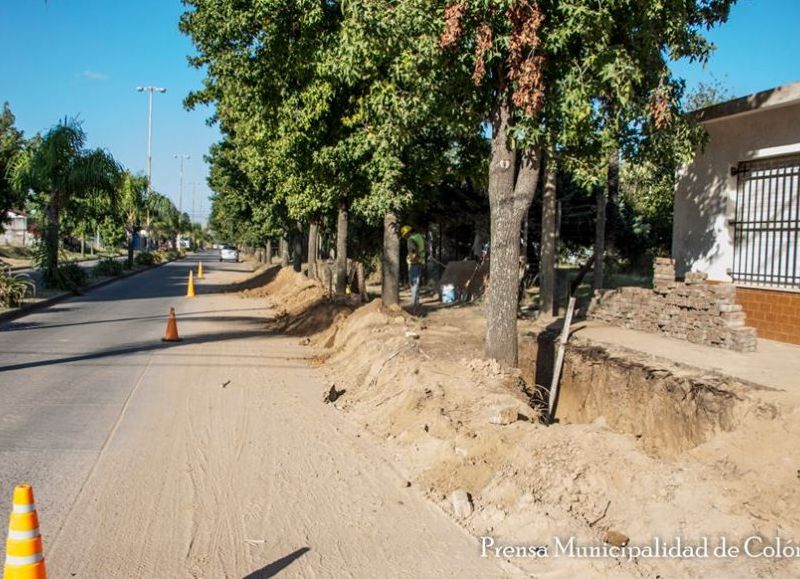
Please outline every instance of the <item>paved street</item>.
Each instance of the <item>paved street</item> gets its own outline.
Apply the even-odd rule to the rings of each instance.
[[[198,298],[184,298],[188,268],[196,265],[197,257],[170,263],[0,326],[0,492],[0,517],[7,518],[13,484],[23,481],[32,483],[36,491],[50,577],[269,577],[280,571],[285,576],[322,577],[387,577],[502,576],[502,569],[478,557],[478,544],[413,488],[405,488],[403,476],[384,460],[381,451],[344,422],[334,409],[320,402],[325,385],[308,363],[309,350],[298,346],[296,339],[270,335],[263,329],[264,301],[212,292],[213,288],[244,278],[249,266],[216,262],[206,255],[207,280],[198,284]],[[175,306],[183,343],[162,344],[166,312]]]

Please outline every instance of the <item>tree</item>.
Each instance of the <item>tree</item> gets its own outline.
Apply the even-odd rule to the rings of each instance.
[[[141,229],[142,222],[145,218],[148,205],[148,180],[146,176],[134,175],[126,171],[122,174],[119,196],[119,204],[122,214],[126,233],[129,267],[133,267],[135,234]]]
[[[23,133],[14,126],[15,118],[8,103],[5,102],[0,117],[0,229],[6,221],[8,211],[15,208],[21,210],[24,203],[24,191],[16,190],[9,179],[10,169],[12,165],[12,160],[22,151],[25,144]]]
[[[566,5],[556,2],[510,0],[499,2],[458,2],[447,2],[440,45],[451,54],[452,79],[466,92],[478,93],[485,105],[480,112],[493,129],[489,184],[492,232],[489,298],[487,312],[486,355],[513,366],[517,362],[516,297],[520,226],[538,184],[541,150],[552,147],[564,160],[582,168],[588,180],[602,180],[613,152],[626,142],[637,142],[645,132],[669,126],[679,91],[668,67],[668,58],[705,59],[711,47],[701,34],[702,29],[726,18],[732,1],[703,0],[677,3],[654,3],[641,0],[601,3],[585,0]],[[472,79],[471,89],[465,79]]]
[[[58,265],[60,240],[59,228],[61,214],[71,203],[87,196],[100,195],[110,198],[115,197],[119,182],[120,168],[109,153],[100,149],[85,149],[86,136],[80,124],[75,120],[66,119],[53,128],[34,146],[16,157],[11,170],[11,181],[16,190],[33,190],[33,200],[42,210],[44,223],[40,266],[43,271],[43,279],[46,285],[58,285],[61,281]]]

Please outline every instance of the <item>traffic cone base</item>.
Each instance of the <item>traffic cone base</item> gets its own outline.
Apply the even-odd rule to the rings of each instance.
[[[191,298],[195,297],[195,288],[194,284],[193,273],[190,269],[187,290],[187,297]]]
[[[6,546],[6,559],[4,567],[4,579],[46,579],[46,571],[42,547],[42,540],[39,530],[39,523],[34,501],[32,487],[26,484],[16,485],[14,490],[12,512],[9,518],[9,528]]]
[[[162,339],[162,341],[167,342],[177,342],[182,341],[178,334],[177,323],[175,312],[174,308],[170,308],[165,335]]]

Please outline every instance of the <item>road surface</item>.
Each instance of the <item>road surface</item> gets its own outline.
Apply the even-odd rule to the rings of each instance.
[[[30,481],[36,492],[50,577],[284,577],[502,577],[510,571],[479,555],[477,542],[430,503],[382,458],[381,449],[320,401],[325,388],[296,339],[265,333],[263,302],[211,290],[247,275],[243,264],[218,264],[206,256],[207,280],[198,284],[198,298],[184,298],[186,277],[197,258],[185,259],[114,283],[0,327],[0,518],[7,520],[13,484]],[[176,307],[182,343],[161,343],[168,307]]]

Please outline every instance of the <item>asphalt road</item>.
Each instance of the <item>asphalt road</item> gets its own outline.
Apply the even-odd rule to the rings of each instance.
[[[5,520],[8,514],[10,491],[16,482],[31,481],[37,494],[50,498],[40,506],[44,531],[51,535],[57,531],[120,415],[121,409],[154,353],[166,346],[160,341],[169,307],[182,308],[189,267],[196,265],[195,259],[185,259],[121,280],[83,295],[67,299],[55,306],[0,325],[0,494],[0,519]],[[244,272],[250,269],[242,264],[224,264],[225,269]]]
[[[276,574],[291,577],[507,577],[505,564],[479,558],[478,542],[432,505],[388,459],[385,451],[321,401],[326,385],[308,362],[311,353],[293,338],[271,335],[265,330],[266,302],[213,291],[244,277],[249,266],[217,262],[205,255],[206,280],[198,284],[198,298],[185,298],[187,270],[197,264],[196,256],[141,273],[0,326],[0,522],[8,517],[12,487],[19,482],[31,482],[36,492],[49,577],[271,577]],[[161,343],[168,308],[176,307],[183,343]]]

